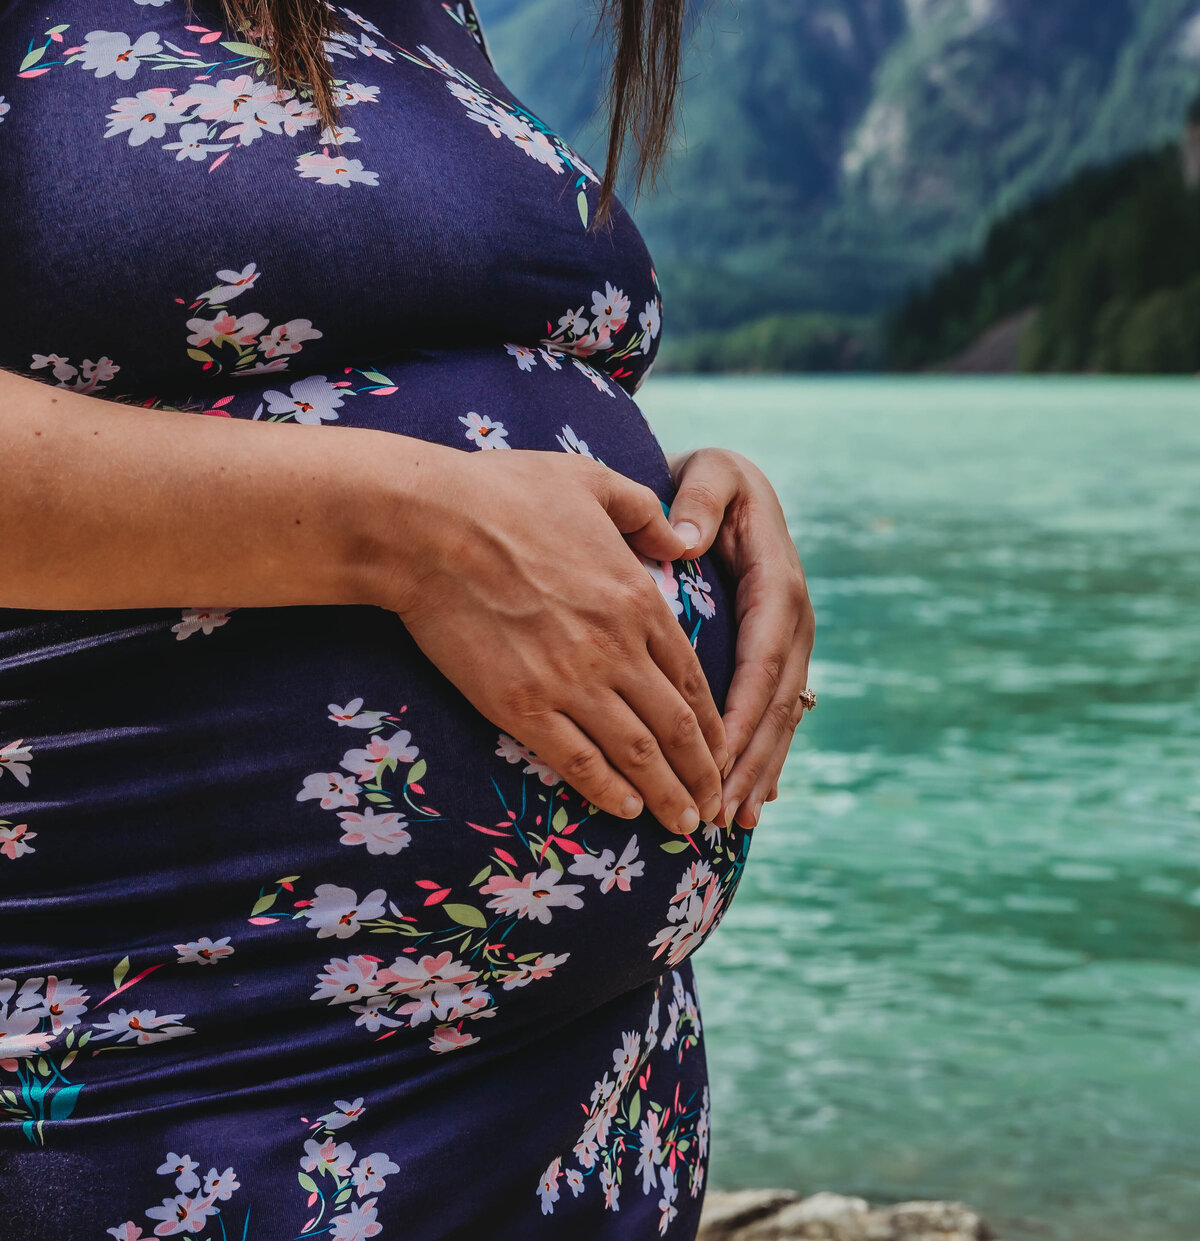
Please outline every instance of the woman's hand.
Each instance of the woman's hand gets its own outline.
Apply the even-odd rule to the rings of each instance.
[[[806,687],[815,623],[803,570],[776,493],[762,471],[740,454],[718,449],[704,449],[670,458],[677,492],[668,520],[684,537],[689,557],[713,550],[736,579],[737,644],[735,673],[727,699],[724,721],[732,764],[724,783],[721,824],[757,825],[763,803],[777,797],[777,781],[803,710],[798,697]]]
[[[637,554],[659,561],[680,558],[684,540],[670,528],[655,493],[588,458],[558,453],[523,451],[469,453],[429,444],[422,449],[418,481],[411,476],[412,457],[399,464],[403,490],[378,547],[393,562],[379,601],[397,611],[423,652],[483,714],[532,750],[589,800],[612,814],[631,819],[645,807],[669,829],[686,834],[721,811],[721,773],[729,759],[723,725],[695,652]]]

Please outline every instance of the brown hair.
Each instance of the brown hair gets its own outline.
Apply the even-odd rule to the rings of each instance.
[[[614,48],[612,67],[602,103],[609,114],[607,159],[592,227],[599,228],[609,219],[619,165],[630,142],[637,150],[633,176],[634,195],[640,195],[646,182],[653,188],[665,160],[673,135],[682,48],[685,0],[594,0],[598,8],[598,33],[607,27],[607,42]],[[277,82],[306,88],[324,124],[336,128],[338,118],[323,40],[343,28],[333,8],[321,0],[220,0],[227,19],[233,28],[248,29],[267,53]]]

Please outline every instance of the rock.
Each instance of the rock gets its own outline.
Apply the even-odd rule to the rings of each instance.
[[[709,1193],[697,1241],[992,1241],[994,1235],[977,1212],[959,1203],[913,1202],[874,1208],[863,1199],[824,1192],[804,1198],[786,1191],[748,1190],[731,1193]]]

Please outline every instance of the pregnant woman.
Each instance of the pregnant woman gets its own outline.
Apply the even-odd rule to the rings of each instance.
[[[707,450],[668,463],[632,398],[660,344],[660,290],[632,220],[577,154],[516,101],[496,75],[470,5],[427,0],[359,0],[359,10],[263,0],[247,23],[202,0],[12,0],[0,4],[0,766],[0,1235],[7,1241],[131,1241],[159,1235],[225,1241],[691,1237],[701,1203],[711,1118],[691,957],[727,909],[807,695],[812,625],[800,567],[770,485],[742,458]],[[672,85],[642,63],[670,64],[674,4],[655,3],[655,29],[637,32],[624,35],[625,129],[655,114]],[[278,71],[319,63],[333,85]]]

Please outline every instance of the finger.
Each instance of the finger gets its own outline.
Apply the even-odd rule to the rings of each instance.
[[[678,489],[667,519],[684,540],[686,556],[694,558],[709,550],[716,538],[727,508],[736,493],[740,479],[739,473],[727,458],[718,454],[702,453],[688,459],[680,473]]]
[[[535,725],[528,721],[519,739],[577,791],[603,811],[623,819],[637,818],[644,808],[643,798],[636,788],[609,763],[597,745],[571,720],[560,713],[553,712],[539,718]]]
[[[795,735],[794,730],[789,730],[779,740],[776,750],[766,764],[749,796],[744,800],[755,823],[759,821],[764,803],[776,800],[778,796],[778,779],[788,758]]]
[[[796,645],[779,681],[778,689],[765,710],[749,742],[738,758],[725,784],[723,795],[723,821],[728,824],[735,820],[744,827],[752,827],[757,821],[751,796],[756,789],[761,775],[785,738],[790,740],[803,711],[798,699],[807,679],[808,652]]]
[[[692,797],[666,758],[654,733],[618,694],[612,693],[588,704],[587,731],[603,752],[610,765],[618,770],[640,793],[647,808],[662,825],[672,832],[690,835],[700,824],[700,813]]]
[[[639,553],[652,559],[671,562],[684,554],[684,540],[670,525],[658,498],[650,488],[632,481],[614,471],[605,469],[599,483],[598,498],[616,527]]]
[[[749,743],[765,712],[777,693],[796,644],[797,616],[786,595],[766,587],[759,589],[754,577],[746,577],[739,588],[739,597],[750,600],[740,611],[738,637],[735,652],[735,670],[726,699],[724,721],[730,753],[737,758]]]
[[[725,726],[698,658],[678,623],[663,599],[662,604],[662,624],[653,631],[648,640],[648,648],[652,658],[694,713],[714,763],[722,774],[727,770],[731,755],[726,736]]]
[[[661,671],[652,665],[620,690],[621,695],[634,713],[653,733],[665,758],[690,795],[702,821],[710,822],[721,809],[722,778],[695,713]]]

